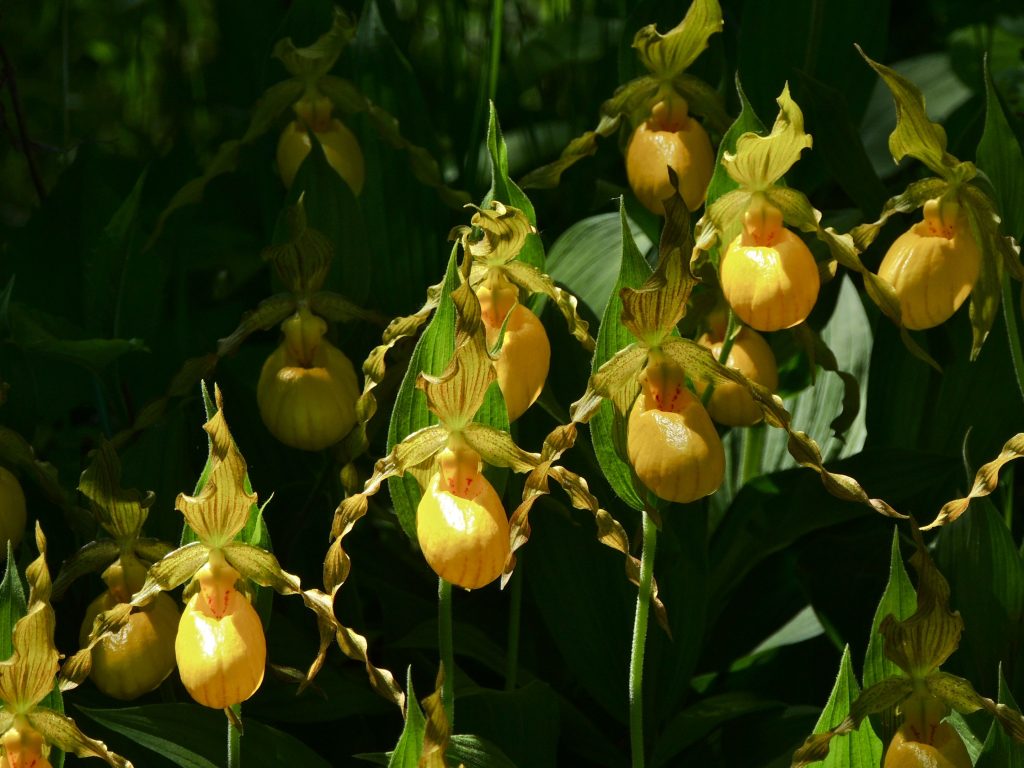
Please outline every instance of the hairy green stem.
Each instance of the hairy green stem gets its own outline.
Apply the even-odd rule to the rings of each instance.
[[[640,580],[633,633],[629,682],[629,710],[632,768],[641,768],[645,765],[643,726],[643,683],[644,661],[649,612],[652,593],[653,575],[657,541],[657,528],[653,519],[645,507],[643,514],[643,538],[640,573]]]
[[[229,719],[228,724],[227,763],[228,768],[240,768],[241,764],[241,732]],[[234,704],[231,708],[235,715],[240,718],[241,708],[240,704]]]
[[[505,691],[514,691],[516,687],[518,666],[518,656],[520,637],[520,631],[523,582],[522,570],[524,566],[523,560],[520,559],[516,568],[511,577],[511,587],[506,658]]]
[[[440,577],[438,592],[438,616],[439,650],[444,672],[444,677],[442,691],[442,700],[450,728],[454,729],[454,660],[452,618],[452,585]]]
[[[741,471],[741,480],[740,487],[761,474],[763,453],[766,434],[766,426],[762,423],[753,426],[745,430]]]
[[[1024,358],[1021,346],[1021,341],[1017,325],[1015,306],[1012,295],[1010,275],[1004,275],[1002,282],[1002,299],[1003,311],[1008,337],[1011,358],[1019,390],[1024,399]]]

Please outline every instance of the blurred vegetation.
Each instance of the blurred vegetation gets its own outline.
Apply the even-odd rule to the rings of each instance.
[[[283,36],[308,45],[330,25],[329,0],[60,2],[6,4],[0,13],[0,342],[0,380],[10,385],[0,419],[56,468],[63,497],[24,481],[30,513],[48,531],[53,569],[95,533],[73,491],[92,447],[131,428],[144,407],[164,395],[185,360],[211,354],[247,311],[280,288],[259,253],[280,237],[286,193],[274,167],[275,140],[286,118],[241,151],[237,170],[211,182],[200,203],[175,211],[155,242],[157,219],[179,187],[199,175],[223,142],[243,136],[258,96],[287,75],[270,50]],[[762,426],[726,439],[734,472],[715,499],[666,516],[657,570],[675,639],[652,628],[648,650],[651,765],[785,766],[827,699],[846,644],[859,673],[875,608],[887,580],[892,525],[825,494],[815,474],[799,470]],[[875,218],[886,199],[922,173],[918,164],[894,165],[885,142],[895,122],[890,96],[852,45],[906,74],[925,91],[931,117],[945,124],[953,155],[973,160],[985,120],[984,55],[1018,141],[1024,141],[1024,11],[1012,0],[841,3],[816,0],[722,0],[725,28],[694,67],[738,112],[734,72],[763,122],[775,116],[774,99],[788,79],[816,144],[788,177],[841,229]],[[554,158],[567,141],[596,125],[600,104],[639,67],[629,43],[638,28],[653,21],[666,30],[681,18],[688,3],[660,0],[365,1],[340,4],[358,23],[356,38],[333,69],[400,120],[402,134],[437,157],[445,182],[479,202],[491,183],[485,141],[493,11],[502,8],[496,104],[514,179]],[[524,563],[519,687],[503,691],[509,596],[495,588],[457,597],[455,608],[459,733],[479,733],[521,766],[626,765],[627,660],[635,590],[622,576],[621,557],[593,543],[592,523],[557,497],[539,503]],[[787,402],[841,470],[901,510],[928,521],[1024,423],[1002,318],[974,364],[966,312],[922,336],[942,375],[909,356],[892,324],[858,299],[853,280],[826,285],[811,320],[861,380],[866,403],[845,440],[826,440],[842,391],[817,382],[789,335],[773,339]],[[997,697],[999,663],[1017,701],[1024,701],[1021,478],[1020,469],[959,528],[938,534],[938,554],[968,631],[948,670],[969,676],[983,694]],[[448,230],[468,217],[415,179],[404,156],[382,142],[363,115],[349,119],[367,158],[367,184],[341,242],[370,282],[362,305],[389,317],[414,312],[448,260]],[[337,454],[294,451],[273,441],[260,420],[254,395],[261,364],[278,342],[277,331],[258,333],[215,369],[231,423],[266,511],[275,552],[287,569],[318,585],[333,510],[343,495]],[[420,694],[431,691],[437,662],[435,578],[404,536],[384,498],[345,542],[355,567],[337,602],[341,620],[369,635],[373,659],[403,679],[409,665]],[[270,678],[246,706],[246,765],[264,765],[300,740],[326,765],[353,765],[350,755],[392,750],[402,727],[398,712],[372,694],[362,669],[333,652],[314,690],[297,699],[289,682]],[[657,222],[631,197],[616,140],[610,138],[551,190],[530,191],[553,275],[577,294],[594,330],[618,269],[617,197],[623,194],[640,243],[657,242]],[[172,500],[193,485],[206,458],[202,403],[197,386],[170,398],[160,420],[119,443],[126,485],[156,492],[149,533],[176,542],[182,525]],[[585,388],[590,363],[549,308],[542,317],[556,351],[547,393],[517,427],[519,443],[533,451]],[[222,715],[193,707],[174,677],[142,703],[151,724],[219,764],[223,739]],[[88,685],[68,697],[68,710],[138,766],[169,764],[109,711],[119,706]],[[316,633],[300,607],[278,599],[268,639],[273,662],[305,667]],[[73,651],[81,615],[102,584],[89,576],[58,603],[58,648]],[[384,454],[387,415],[412,345],[397,347],[360,471]],[[583,438],[568,462],[592,479],[592,490],[632,533],[639,521],[601,479]],[[380,327],[359,322],[332,328],[332,338],[357,365],[380,338]],[[889,225],[863,258],[874,269],[904,224]],[[17,556],[22,565],[35,555],[27,542]],[[968,719],[984,741],[988,721]],[[996,567],[982,555],[999,549]]]

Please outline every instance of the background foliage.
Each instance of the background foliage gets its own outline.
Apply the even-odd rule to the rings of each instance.
[[[200,204],[178,209],[151,243],[158,217],[177,188],[200,172],[222,141],[242,136],[257,96],[286,73],[269,51],[282,36],[307,45],[330,24],[328,0],[111,3],[67,0],[5,6],[0,33],[5,73],[0,152],[0,378],[10,385],[0,424],[20,433],[56,471],[60,490],[24,481],[30,512],[48,531],[53,568],[95,533],[73,492],[89,449],[133,426],[143,407],[164,395],[185,360],[211,354],[244,314],[278,287],[258,253],[280,236],[286,193],[274,169],[275,130],[242,149],[237,171],[212,181]],[[675,639],[652,627],[648,645],[647,727],[652,765],[782,766],[817,721],[837,675],[862,679],[873,617],[889,575],[893,527],[868,510],[828,497],[815,474],[794,468],[778,435],[759,427],[727,435],[727,485],[709,501],[666,511],[657,575]],[[1024,16],[1007,1],[921,3],[724,0],[725,29],[694,67],[739,112],[732,76],[738,70],[753,110],[768,123],[784,81],[789,80],[815,145],[788,177],[840,229],[875,218],[884,200],[922,172],[915,164],[894,166],[885,143],[895,121],[890,96],[852,48],[855,42],[923,87],[932,119],[945,123],[953,155],[973,160],[985,123],[984,52],[1009,121],[1008,143],[1024,139]],[[682,18],[686,2],[586,0],[463,2],[369,0],[342,4],[358,22],[357,37],[334,68],[398,118],[405,136],[438,157],[446,183],[480,201],[490,186],[486,98],[492,10],[500,8],[503,32],[496,98],[513,179],[551,159],[569,139],[596,125],[598,106],[639,67],[629,43],[637,28],[654,20],[665,30]],[[592,520],[555,495],[538,503],[518,585],[455,595],[457,733],[481,736],[456,742],[467,765],[625,765],[628,761],[626,684],[635,589],[622,577],[622,556],[594,544]],[[773,334],[787,406],[837,470],[855,476],[870,493],[923,521],[968,488],[974,470],[1024,426],[1024,411],[1002,319],[973,364],[966,312],[922,336],[942,375],[912,357],[854,279],[828,283],[810,320],[862,386],[863,411],[842,440],[828,437],[844,391],[834,374],[812,373],[793,335]],[[319,214],[339,253],[330,286],[386,316],[412,313],[445,271],[448,229],[467,219],[413,177],[406,161],[357,116],[350,121],[367,159],[366,187],[357,201],[342,183]],[[1010,469],[995,494],[935,537],[937,556],[968,629],[947,670],[970,677],[982,694],[1024,701],[1021,485]],[[258,416],[255,393],[260,366],[277,343],[277,331],[257,334],[215,369],[231,423],[262,501],[278,559],[308,584],[318,584],[333,510],[343,495],[336,454],[294,451],[272,440]],[[338,600],[339,618],[369,635],[374,661],[429,692],[437,665],[436,581],[381,494],[345,544],[355,567]],[[403,727],[398,711],[370,692],[362,668],[333,652],[313,689],[297,699],[290,683],[270,678],[246,708],[245,765],[344,765],[393,748]],[[659,224],[631,196],[614,138],[566,173],[558,190],[531,192],[551,274],[580,297],[581,312],[596,330],[619,272],[619,194],[640,252],[650,257]],[[69,713],[137,765],[210,766],[223,761],[224,718],[192,703],[173,676],[159,691],[126,708],[86,685],[66,699]],[[193,485],[206,458],[202,398],[195,386],[171,396],[160,419],[120,444],[126,486],[156,491],[147,532],[177,542],[182,524],[172,500]],[[533,451],[585,387],[591,363],[551,307],[542,314],[557,360],[542,399],[516,427],[518,443]],[[275,600],[268,640],[272,662],[304,667],[317,638],[297,601]],[[631,533],[640,519],[601,478],[592,447],[583,438],[566,459]],[[81,614],[102,583],[94,576],[76,583],[58,606],[58,648],[74,651]],[[413,344],[395,351],[370,430],[370,458],[384,454],[387,417]],[[355,322],[332,329],[334,342],[358,362],[379,339],[380,327]],[[523,589],[517,686],[505,688],[510,593]],[[15,81],[39,174],[36,188],[18,131],[11,79]],[[1024,192],[1002,201],[1012,235],[1024,235]],[[890,224],[863,258],[873,270],[906,221]],[[967,719],[980,744],[987,739],[988,721]],[[23,566],[35,554],[24,544],[16,559]]]

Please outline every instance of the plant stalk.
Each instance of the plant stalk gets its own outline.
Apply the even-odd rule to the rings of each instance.
[[[517,679],[520,632],[523,579],[522,570],[524,566],[523,560],[520,558],[517,566],[511,577],[511,587],[506,658],[505,691],[515,691]]]
[[[641,768],[645,765],[643,726],[643,678],[645,649],[650,605],[652,593],[653,575],[657,541],[657,526],[646,507],[643,512],[643,538],[640,573],[640,580],[633,634],[629,682],[629,709],[632,768]]]
[[[454,658],[452,620],[452,585],[440,577],[438,592],[438,608],[439,648],[444,674],[442,693],[442,700],[450,728],[454,729]]]
[[[465,165],[465,175],[464,186],[470,189],[476,180],[480,141],[482,135],[481,128],[487,123],[487,109],[488,97],[492,102],[495,98],[497,89],[502,41],[503,14],[504,0],[491,0],[491,35],[487,75],[478,88]]]
[[[718,356],[718,362],[723,365],[726,365],[737,334],[737,321],[734,312],[730,309],[728,313],[728,319],[722,347]],[[701,403],[706,409],[713,394],[715,385],[713,381],[709,381],[701,398]]]

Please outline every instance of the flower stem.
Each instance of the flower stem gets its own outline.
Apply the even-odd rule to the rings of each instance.
[[[730,309],[728,313],[727,325],[721,349],[717,359],[720,364],[725,365],[728,359],[735,341],[735,337],[737,334],[737,323],[735,313]],[[706,408],[713,394],[715,385],[713,381],[710,381],[701,398],[701,404]]]
[[[499,69],[502,46],[503,10],[505,0],[492,0],[492,34],[490,44],[490,60],[488,74],[488,97],[493,102],[496,98],[499,75]]]
[[[1021,341],[1017,325],[1016,310],[1012,295],[1010,275],[1004,275],[1002,282],[1002,294],[1003,312],[1007,330],[1011,358],[1016,377],[1019,390],[1024,398],[1024,358],[1022,354]]]
[[[643,721],[643,671],[648,620],[652,591],[653,574],[657,540],[657,528],[653,519],[645,507],[643,514],[643,540],[640,573],[640,580],[633,634],[629,683],[630,732],[632,757],[632,768],[643,768],[645,763],[644,754]]]
[[[442,699],[450,728],[454,729],[454,659],[452,621],[452,585],[442,578],[439,579],[438,600],[439,650],[444,672],[444,676],[442,692]]]
[[[516,687],[520,633],[522,594],[523,589],[522,584],[523,579],[522,572],[524,565],[521,557],[517,566],[511,577],[511,588],[506,658],[505,691],[514,691]]]
[[[241,764],[241,731],[228,719],[227,768],[240,768]],[[240,718],[241,706],[237,704],[231,707],[232,711]]]
[[[478,89],[473,121],[471,125],[463,182],[468,189],[476,182],[479,145],[486,121],[488,97],[493,101],[497,90],[502,39],[503,12],[504,0],[491,0],[491,19],[492,25],[490,42],[489,61],[486,79],[481,81]]]

